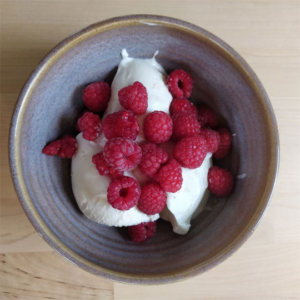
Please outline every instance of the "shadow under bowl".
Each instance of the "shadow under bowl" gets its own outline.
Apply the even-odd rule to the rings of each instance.
[[[273,111],[265,91],[257,77],[245,61],[228,45],[210,33],[194,25],[178,20],[159,16],[137,15],[116,18],[92,25],[76,33],[62,42],[45,57],[34,71],[21,92],[12,120],[10,138],[10,162],[15,187],[26,214],[38,232],[53,248],[73,263],[94,274],[122,282],[152,284],[171,282],[196,275],[216,265],[232,254],[250,235],[257,225],[270,199],[277,174],[279,147],[277,127]],[[160,50],[156,60],[169,72],[180,67],[191,74],[195,83],[191,99],[196,104],[205,103],[212,107],[220,117],[220,123],[228,128],[234,134],[230,156],[215,163],[231,171],[235,179],[234,189],[229,198],[210,197],[206,209],[193,221],[189,233],[182,236],[174,234],[169,223],[159,220],[157,235],[142,245],[129,241],[125,228],[107,227],[89,220],[78,209],[72,192],[70,174],[70,161],[42,155],[41,151],[46,143],[66,133],[75,134],[72,130],[79,112],[83,109],[82,92],[85,86],[91,82],[105,79],[111,81],[120,59],[120,52],[124,47],[132,57],[150,58],[155,51]]]

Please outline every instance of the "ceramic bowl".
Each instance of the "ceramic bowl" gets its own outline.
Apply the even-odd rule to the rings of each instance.
[[[267,95],[258,78],[242,57],[223,41],[205,30],[183,21],[160,16],[137,15],[115,18],[92,25],[76,33],[59,44],[41,61],[28,80],[19,97],[12,120],[10,138],[10,161],[14,184],[21,203],[30,221],[43,238],[59,253],[78,266],[94,274],[122,282],[152,284],[171,282],[190,277],[203,272],[223,261],[245,242],[257,225],[267,206],[272,193],[277,172],[279,147],[277,127],[273,111]],[[72,192],[70,174],[71,160],[42,155],[41,151],[46,143],[64,134],[75,134],[74,127],[78,114],[83,109],[82,92],[87,83],[99,80],[111,82],[120,60],[120,52],[124,47],[132,57],[150,58],[155,51],[160,50],[157,59],[168,72],[180,67],[191,74],[195,83],[191,99],[195,104],[207,103],[217,112],[221,125],[227,126],[233,134],[232,148],[228,157],[215,163],[232,171],[235,181],[233,193],[228,198],[217,198],[211,196],[204,211],[193,222],[187,235],[178,235],[172,232],[171,224],[159,220],[157,235],[143,244],[136,244],[129,240],[126,229],[103,226],[87,219],[78,208]]]

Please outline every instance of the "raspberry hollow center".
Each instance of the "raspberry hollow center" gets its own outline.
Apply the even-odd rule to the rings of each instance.
[[[127,197],[128,193],[128,189],[126,188],[122,188],[119,193],[120,197],[124,198]]]
[[[178,82],[178,87],[181,89],[183,89],[183,82],[184,81],[180,80]]]

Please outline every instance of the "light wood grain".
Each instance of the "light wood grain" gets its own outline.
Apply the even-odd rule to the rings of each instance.
[[[159,0],[152,1],[124,0],[88,0],[2,0],[1,5],[1,92],[0,165],[1,169],[0,236],[1,267],[0,272],[0,299],[140,299],[211,299],[275,300],[300,299],[300,167],[300,132],[300,2],[296,0],[226,0],[205,1]],[[139,13],[165,15],[186,20],[207,29],[227,42],[243,56],[256,72],[268,92],[276,114],[280,133],[281,151],[280,173],[272,201],[261,223],[253,235],[240,250],[225,262],[207,273],[192,279],[170,285],[152,287],[123,285],[93,276],[71,264],[51,249],[36,232],[26,217],[15,194],[10,176],[7,152],[7,142],[10,119],[19,92],[31,71],[46,53],[65,37],[87,25],[110,17]]]
[[[2,291],[2,295],[8,299],[16,297],[22,299],[80,299],[89,300],[98,298],[110,300],[113,299],[113,282],[105,280],[100,280],[95,276],[86,272],[77,272],[77,267],[69,263],[64,259],[53,252],[45,252],[43,253],[35,253],[25,254],[21,253],[15,254],[1,254],[2,272],[3,277],[1,281]]]

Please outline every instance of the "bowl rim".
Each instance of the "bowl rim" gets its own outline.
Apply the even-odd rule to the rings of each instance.
[[[233,254],[252,234],[264,214],[273,193],[279,166],[279,137],[275,115],[267,94],[255,73],[242,57],[232,48],[219,38],[204,29],[192,24],[178,19],[155,15],[128,15],[113,18],[98,22],[76,32],[58,44],[46,55],[32,72],[19,95],[11,121],[9,141],[9,158],[12,177],[15,189],[21,204],[27,216],[37,231],[52,248],[72,263],[93,274],[118,282],[140,284],[158,284],[169,283],[189,278],[208,270],[217,265]],[[204,40],[217,51],[221,51],[231,63],[235,65],[251,87],[259,97],[264,108],[268,128],[272,134],[269,138],[271,143],[270,156],[269,177],[260,203],[248,224],[230,245],[208,260],[186,269],[160,275],[143,275],[127,274],[110,270],[91,263],[74,252],[61,242],[49,229],[38,214],[29,196],[22,173],[20,151],[20,137],[23,117],[31,95],[39,80],[57,59],[75,45],[96,34],[117,27],[135,25],[137,24],[156,25],[171,27],[181,31],[186,32]]]

